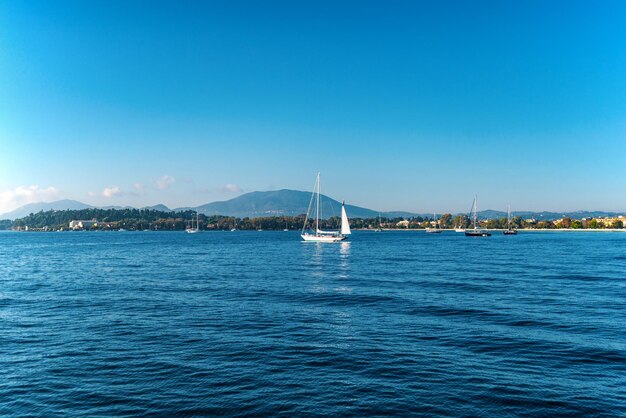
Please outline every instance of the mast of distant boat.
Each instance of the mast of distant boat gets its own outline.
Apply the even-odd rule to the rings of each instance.
[[[508,205],[507,214],[507,229],[502,232],[506,235],[517,235],[517,230],[511,227],[511,218],[510,205]]]
[[[474,229],[478,229],[477,228],[476,220],[478,219],[478,213],[477,215],[478,209],[478,195],[474,195]]]
[[[510,209],[510,205],[508,205],[507,216],[507,229],[511,230],[510,222],[511,224]]]
[[[321,187],[320,180],[320,172],[318,172],[317,175],[317,182],[316,180],[317,186],[317,192],[316,213],[316,233],[319,233],[319,229],[320,201],[320,191]]]

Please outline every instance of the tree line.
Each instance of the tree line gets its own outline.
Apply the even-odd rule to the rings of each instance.
[[[69,229],[69,222],[73,220],[94,220],[98,223],[92,229],[109,230],[119,229],[136,230],[184,230],[194,221],[195,226],[196,212],[191,210],[175,212],[167,212],[149,209],[99,209],[91,208],[78,210],[59,210],[41,211],[13,221],[7,220],[0,221],[0,229],[31,229],[64,230]],[[302,228],[306,215],[247,218],[240,218],[228,216],[199,214],[199,229],[204,230],[228,230],[234,228],[242,230],[281,230],[285,229],[298,230]],[[352,229],[375,229],[381,227],[387,229],[423,229],[437,225],[442,228],[468,228],[471,223],[467,215],[443,214],[436,222],[433,218],[417,216],[408,219],[399,217],[391,218],[386,217],[376,218],[354,218],[349,221]],[[618,219],[609,226],[595,219],[587,220],[579,220],[564,218],[558,221],[540,221],[524,220],[518,216],[511,218],[511,226],[518,229],[533,228],[549,229],[562,228],[582,229],[587,228],[624,228],[623,222]],[[507,218],[479,220],[480,227],[492,229],[502,229],[507,227]],[[320,229],[339,229],[341,220],[338,216],[320,220]]]

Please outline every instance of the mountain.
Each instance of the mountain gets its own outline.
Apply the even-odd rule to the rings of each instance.
[[[555,212],[542,211],[540,212],[512,212],[512,216],[519,216],[525,219],[532,218],[538,220],[555,220],[567,217],[574,219],[591,218],[603,218],[608,217],[613,218],[624,214],[624,212],[596,211],[577,211]]]
[[[250,192],[229,200],[214,202],[199,206],[194,209],[201,213],[208,215],[220,215],[240,217],[291,216],[306,214],[311,198],[311,193],[300,191],[283,189],[276,191]],[[324,195],[320,195],[322,218],[326,218],[334,216],[340,216],[341,210],[341,203]],[[369,209],[350,205],[346,205],[348,216],[356,218],[377,217],[379,212]]]
[[[27,204],[9,212],[0,215],[0,219],[6,219],[13,220],[27,216],[32,213],[37,213],[41,211],[58,210],[77,210],[94,208],[103,209],[114,209],[118,210],[123,209],[133,209],[133,206],[106,206],[98,207],[90,205],[74,200],[65,199],[51,202],[40,202]],[[158,205],[142,207],[142,209],[154,210],[166,212],[172,211],[166,206],[162,204],[156,204]]]
[[[229,200],[209,203],[196,207],[182,207],[173,210],[162,204],[144,207],[141,209],[155,210],[165,212],[187,210],[195,210],[206,215],[217,215],[243,217],[295,216],[307,213],[312,193],[294,190],[282,189],[284,190],[251,192]],[[32,213],[51,210],[74,210],[87,209],[96,207],[74,200],[58,200],[60,201],[32,203],[1,215],[0,219],[15,219],[25,217]],[[573,219],[605,217],[615,217],[625,213],[602,211],[537,212],[527,211],[513,211],[511,216],[519,216],[523,219],[554,220],[564,217],[569,217]],[[333,216],[340,216],[341,210],[341,202],[321,194],[321,218],[327,218]],[[378,216],[379,212],[371,209],[346,204],[347,215],[352,218],[374,218]],[[432,218],[432,213],[422,214],[400,211],[380,212],[380,216],[388,218],[408,218],[420,216],[424,218]],[[493,219],[506,217],[506,212],[488,209],[478,212],[479,219]],[[133,208],[129,206],[106,206],[99,209],[120,209]]]
[[[141,207],[140,210],[154,210],[158,211],[169,212],[172,210],[163,204],[157,204],[157,205]],[[112,209],[116,210],[131,209],[138,209],[132,206],[114,206],[108,205],[110,206],[99,206],[96,208],[101,209],[106,209],[104,210]]]
[[[93,206],[74,200],[65,199],[51,202],[39,202],[27,204],[7,213],[0,215],[0,218],[5,219],[11,219],[11,220],[27,216],[32,213],[36,213],[41,211],[58,210],[76,210],[92,208]]]
[[[162,204],[156,204],[158,205],[146,206],[141,208],[141,209],[146,210],[153,210],[165,212],[170,212],[171,210],[166,205]]]
[[[116,210],[131,209],[135,209],[131,206],[123,206],[107,205],[109,206],[105,206],[95,207],[99,209],[110,210]]]
[[[567,217],[574,219],[593,218],[615,217],[625,214],[621,212],[595,211],[574,211],[558,212],[542,211],[538,212],[530,211],[512,211],[510,216],[519,216],[523,219],[534,219],[538,221],[552,221]],[[492,219],[505,218],[508,214],[503,211],[488,210],[478,211],[478,219]]]

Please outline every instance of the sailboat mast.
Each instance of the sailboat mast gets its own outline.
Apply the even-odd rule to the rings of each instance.
[[[477,227],[477,195],[475,195],[474,202],[474,218],[473,220],[474,224],[474,229],[478,228]]]
[[[508,205],[507,218],[507,228],[510,229],[510,224],[511,220],[510,213],[510,205]]]
[[[320,172],[318,172],[317,177],[317,194],[316,215],[316,234],[319,230],[319,226],[320,198],[320,191],[321,187],[320,182]]]

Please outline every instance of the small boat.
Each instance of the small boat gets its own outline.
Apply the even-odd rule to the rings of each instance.
[[[511,218],[510,205],[508,206],[507,217],[507,229],[503,231],[503,234],[506,235],[517,235],[517,230],[511,226]]]
[[[199,225],[199,215],[197,211],[196,214],[196,226],[194,229],[193,224],[193,216],[191,220],[191,226],[186,229],[186,233],[190,233],[188,234],[194,233],[198,233],[200,232]]]
[[[380,214],[378,216],[378,226],[375,230],[375,232],[381,232],[383,231],[382,226]]]
[[[441,233],[442,231],[443,230],[439,228],[439,224],[436,215],[436,213],[435,212],[433,217],[435,225],[436,226],[432,227],[426,228],[426,233]]]
[[[285,223],[285,228],[283,230],[284,232],[288,232],[289,231],[287,221]]]
[[[491,236],[491,234],[488,230],[479,228],[478,226],[477,213],[477,197],[475,194],[472,207],[473,219],[473,228],[465,230],[465,235],[472,237],[480,237]]]
[[[305,219],[301,234],[303,241],[323,242],[339,242],[345,240],[351,233],[349,222],[345,208],[345,202],[342,202],[341,213],[341,226],[340,231],[324,231],[319,228],[319,220],[322,216],[320,202],[320,174],[318,171],[315,185]],[[308,224],[309,218],[314,201],[315,203],[315,220],[313,225]]]
[[[236,226],[237,226],[236,220],[233,221],[233,227],[229,230],[232,232],[238,231],[237,230]]]
[[[465,230],[465,234],[466,236],[475,237],[482,237],[491,236],[491,234],[488,230],[480,229],[476,228],[478,229],[469,229]]]

